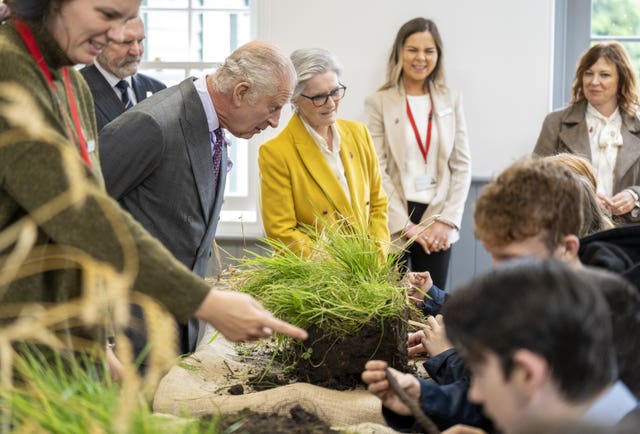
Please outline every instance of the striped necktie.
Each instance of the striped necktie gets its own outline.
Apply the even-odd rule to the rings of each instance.
[[[124,106],[125,110],[127,110],[133,106],[133,104],[129,96],[128,90],[129,86],[129,83],[125,80],[120,80],[116,85],[116,87],[120,90],[121,94],[121,99]]]

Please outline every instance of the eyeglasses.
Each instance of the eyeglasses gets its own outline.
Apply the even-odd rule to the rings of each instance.
[[[343,98],[345,94],[346,90],[346,86],[340,84],[338,87],[330,92],[313,96],[308,96],[301,94],[304,98],[310,99],[315,107],[320,107],[326,104],[330,96],[333,101],[337,101]]]

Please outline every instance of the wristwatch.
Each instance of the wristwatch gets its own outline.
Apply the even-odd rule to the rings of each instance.
[[[632,189],[629,188],[624,190],[627,191],[633,196],[634,200],[634,206],[630,212],[631,217],[636,218],[640,217],[640,198],[637,192],[636,192]]]

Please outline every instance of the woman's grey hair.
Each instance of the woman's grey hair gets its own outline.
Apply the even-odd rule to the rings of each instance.
[[[276,95],[282,87],[283,83],[295,83],[296,72],[289,58],[275,45],[262,41],[252,41],[238,48],[227,58],[222,66],[216,70],[213,82],[215,88],[218,92],[225,93],[230,92],[237,83],[246,82],[250,84],[249,101],[255,101],[259,95]]]
[[[303,92],[308,81],[317,76],[326,72],[332,71],[336,73],[337,77],[340,78],[342,71],[342,66],[336,57],[330,51],[320,48],[307,48],[295,50],[290,56],[293,65],[297,74],[297,84],[291,98],[291,102],[295,102]]]

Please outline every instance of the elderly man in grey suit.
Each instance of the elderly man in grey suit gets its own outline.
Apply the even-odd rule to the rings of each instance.
[[[151,77],[137,72],[144,50],[145,29],[143,21],[139,16],[127,22],[124,31],[124,40],[120,42],[112,42],[98,55],[94,64],[87,66],[80,70],[91,90],[94,100],[97,123],[99,132],[107,124],[127,110],[150,95],[166,88],[163,83]]]
[[[296,75],[291,61],[280,49],[263,41],[253,41],[238,48],[226,60],[223,65],[211,74],[196,79],[190,78],[137,105],[112,122],[100,132],[101,160],[107,191],[153,235],[159,239],[178,259],[200,276],[204,276],[208,262],[222,204],[227,170],[230,166],[227,154],[228,142],[222,137],[225,129],[237,137],[248,139],[266,128],[277,127],[282,107],[290,100],[295,84]],[[194,328],[188,332],[182,325],[182,352],[194,351],[197,337]]]

